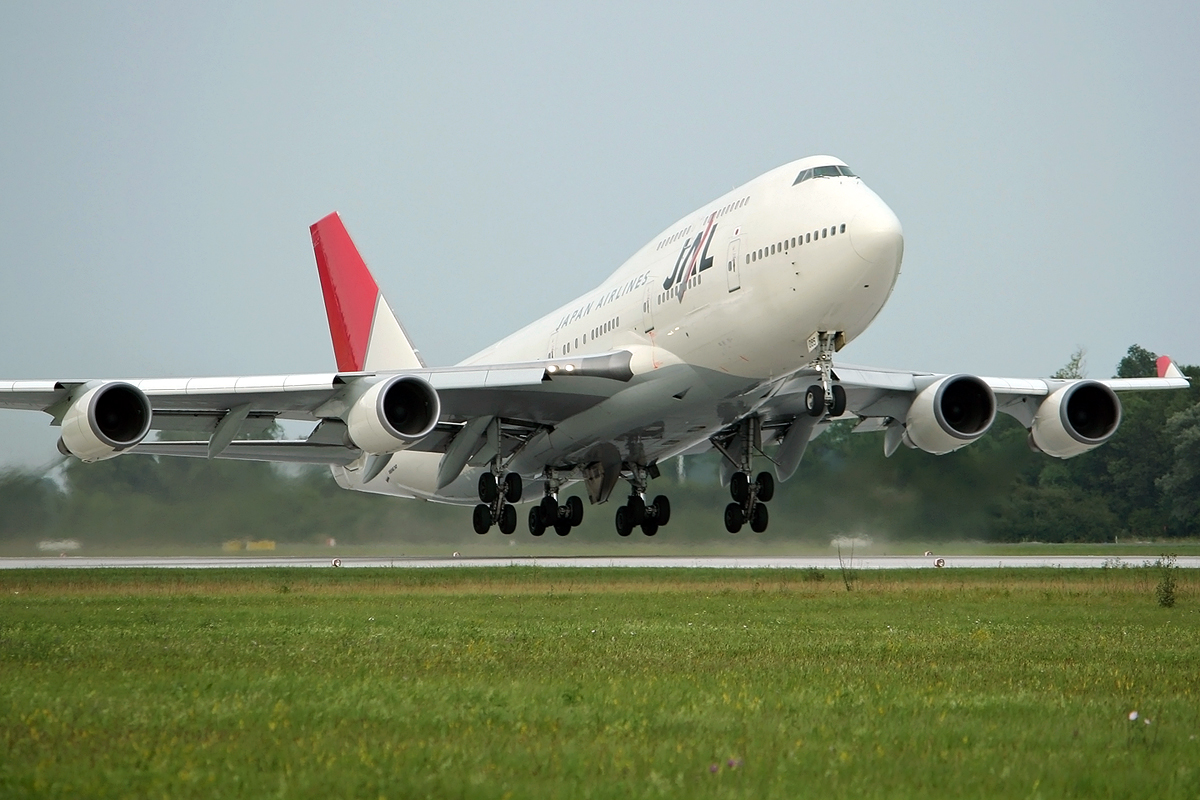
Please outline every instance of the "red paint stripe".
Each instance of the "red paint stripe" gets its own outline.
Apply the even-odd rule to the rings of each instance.
[[[334,212],[314,223],[310,229],[338,371],[344,372],[361,371],[365,362],[379,290],[377,284],[355,246],[339,216]]]
[[[1156,364],[1158,377],[1162,378],[1166,377],[1167,370],[1171,365],[1171,358],[1165,355],[1158,357]]]

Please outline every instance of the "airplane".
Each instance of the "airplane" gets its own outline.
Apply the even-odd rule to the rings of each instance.
[[[310,227],[337,368],[333,373],[205,378],[0,381],[0,408],[43,410],[61,430],[59,451],[89,463],[131,453],[326,465],[345,489],[471,506],[474,531],[512,534],[518,527],[517,503],[534,500],[527,515],[529,533],[568,535],[583,519],[583,501],[559,495],[567,485],[583,482],[590,505],[607,503],[623,479],[630,493],[615,509],[616,532],[654,536],[672,517],[668,496],[646,497],[660,464],[673,457],[714,450],[721,454],[721,480],[731,493],[723,521],[728,532],[767,530],[775,482],[793,477],[809,442],[838,419],[856,421],[855,432],[881,432],[886,457],[903,445],[937,455],[957,450],[983,437],[999,413],[1011,415],[1029,431],[1030,446],[1052,457],[1071,458],[1110,440],[1122,419],[1117,391],[1181,389],[1190,384],[1168,357],[1160,358],[1156,378],[1097,380],[1013,379],[879,369],[842,364],[834,356],[866,330],[887,302],[900,273],[904,242],[900,222],[886,203],[839,159],[819,154],[782,165],[709,202],[663,230],[593,289],[452,367],[429,367],[399,322],[336,212]],[[305,439],[276,440],[263,435],[278,420],[300,420],[315,424]],[[148,439],[151,430],[195,435],[191,440]],[[774,467],[754,474],[755,458]]]

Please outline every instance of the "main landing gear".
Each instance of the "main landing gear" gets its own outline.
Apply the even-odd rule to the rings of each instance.
[[[737,534],[747,522],[755,533],[763,532],[768,528],[769,516],[766,504],[774,497],[775,485],[773,476],[767,472],[761,472],[752,480],[752,454],[754,449],[761,449],[761,421],[756,416],[743,421],[729,448],[719,447],[721,453],[739,469],[731,475],[730,491],[733,502],[727,505],[724,514],[725,527],[730,534]]]
[[[633,475],[630,479],[631,493],[625,505],[618,507],[615,518],[615,524],[618,534],[623,537],[628,537],[635,527],[640,526],[645,536],[654,536],[662,526],[667,525],[670,519],[671,511],[669,499],[663,495],[656,496],[652,502],[647,504],[644,497],[648,481],[652,476],[647,468],[639,465],[633,465]]]
[[[576,496],[568,497],[564,503],[560,505],[557,496],[562,481],[553,470],[546,469],[545,493],[541,502],[530,509],[528,517],[529,532],[535,537],[542,536],[548,528],[552,528],[560,536],[567,536],[573,527],[579,526],[582,522],[584,509],[582,500]]]
[[[481,535],[486,534],[494,523],[499,526],[501,533],[508,535],[513,533],[517,526],[517,514],[514,504],[520,501],[523,488],[522,478],[516,473],[506,473],[500,481],[495,471],[487,471],[480,476],[478,487],[478,495],[481,502],[474,509],[472,521],[475,532]]]

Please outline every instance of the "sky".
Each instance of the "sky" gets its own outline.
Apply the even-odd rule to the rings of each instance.
[[[388,298],[429,364],[452,364],[591,288],[667,225],[739,184],[805,154],[832,154],[846,161],[896,212],[906,232],[903,270],[891,299],[872,327],[840,354],[843,361],[897,368],[1023,377],[1048,376],[1083,346],[1090,376],[1108,377],[1131,344],[1200,364],[1200,237],[1196,236],[1200,179],[1200,7],[1193,3],[711,3],[260,3],[24,3],[7,10],[0,34],[0,202],[7,235],[0,259],[0,379],[57,379],[327,372],[335,368],[307,226],[338,210]],[[50,465],[57,435],[43,413],[0,412],[0,467]]]

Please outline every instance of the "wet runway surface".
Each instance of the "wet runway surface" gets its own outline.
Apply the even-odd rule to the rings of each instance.
[[[754,569],[778,569],[801,568],[837,569],[844,565],[855,569],[1020,568],[1075,568],[1138,567],[1152,564],[1155,559],[1142,556],[972,556],[932,555],[928,556],[874,556],[840,560],[836,557],[808,556],[737,557],[719,556],[683,557],[593,557],[445,558],[392,558],[370,557],[324,558],[253,556],[192,557],[54,557],[0,558],[0,569],[63,568],[164,568],[187,569],[230,568],[450,568],[517,566],[553,568],[572,567]],[[1183,568],[1200,568],[1200,556],[1184,556],[1177,559],[1176,566]]]

